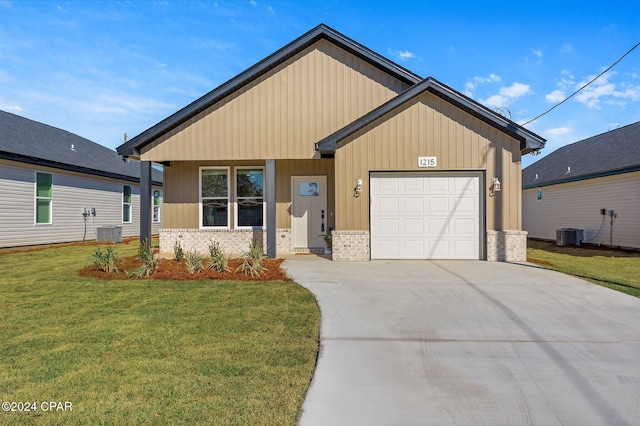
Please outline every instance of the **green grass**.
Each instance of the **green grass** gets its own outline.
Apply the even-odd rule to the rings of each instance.
[[[0,255],[0,400],[5,401],[37,401],[37,413],[0,413],[0,424],[270,424],[294,424],[313,372],[317,350],[319,313],[313,295],[292,281],[267,283],[202,281],[184,282],[149,280],[101,281],[77,276],[76,270],[90,263],[93,246],[55,248],[33,252]],[[71,401],[74,411],[54,413],[40,411],[40,401]],[[137,254],[138,241],[117,246],[121,257]]]
[[[529,240],[527,254],[529,262],[535,263],[557,271],[576,276],[597,284],[635,296],[640,298],[640,253],[616,250],[602,249],[590,247],[559,247],[552,243],[543,241]]]

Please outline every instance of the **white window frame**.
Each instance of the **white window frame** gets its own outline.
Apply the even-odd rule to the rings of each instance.
[[[265,229],[266,219],[266,185],[265,178],[266,180],[265,166],[255,166],[249,165],[247,166],[238,166],[234,167],[234,192],[233,194],[234,198],[233,202],[234,210],[234,221],[235,229]],[[252,197],[238,197],[237,190],[237,175],[239,169],[246,170],[248,169],[253,170],[262,170],[263,180],[262,210],[263,214],[262,221],[263,222],[262,226],[239,226],[238,217],[239,210],[238,205],[238,199],[249,198]]]
[[[35,171],[34,178],[34,226],[52,225],[53,221],[53,174],[49,172],[39,171]],[[51,193],[51,197],[38,197],[38,174],[43,174],[51,176],[51,187],[50,189]],[[49,222],[38,222],[38,217],[37,213],[38,205],[38,200],[49,198]]]
[[[153,189],[152,192],[152,198],[151,202],[152,210],[152,222],[155,223],[161,223],[162,218],[161,214],[162,198],[162,191],[158,189]],[[158,204],[156,207],[155,202],[155,195],[156,191],[158,194]],[[155,213],[157,207],[157,219]]]
[[[132,223],[133,219],[133,189],[132,185],[123,185],[122,190],[122,223],[124,224],[128,224]],[[125,190],[126,186],[130,188],[130,196],[131,198],[129,202],[125,202],[124,196],[125,194]],[[124,212],[127,205],[129,206],[129,216],[128,220],[125,220]]]
[[[232,204],[231,181],[231,172],[230,167],[226,166],[199,166],[198,180],[199,186],[198,192],[199,200],[199,229],[230,229],[231,225],[231,210]],[[203,170],[225,170],[227,174],[227,226],[203,226],[203,218],[202,175]],[[208,199],[212,197],[204,197]],[[216,198],[222,199],[222,197],[218,197]]]

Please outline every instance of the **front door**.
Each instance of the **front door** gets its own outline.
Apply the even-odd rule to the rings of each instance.
[[[325,246],[321,235],[327,232],[327,223],[328,215],[327,211],[326,176],[297,176],[292,178],[292,228],[294,249],[305,249],[322,248]]]

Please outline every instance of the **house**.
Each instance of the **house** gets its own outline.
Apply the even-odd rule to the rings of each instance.
[[[556,230],[564,228],[574,228],[583,230],[583,241],[592,244],[600,244],[640,249],[640,121],[563,147],[551,153],[523,170],[523,228],[534,238],[556,240]]]
[[[72,133],[0,110],[0,218],[0,247],[8,247],[89,240],[96,239],[98,227],[109,225],[121,227],[122,237],[139,235],[140,199],[140,164],[135,161],[126,162],[114,151]],[[153,227],[156,233],[162,226],[162,172],[155,170],[151,182],[152,193],[149,197],[149,204],[153,206]]]
[[[323,234],[332,229],[333,260],[405,259],[450,259],[525,260],[526,235],[521,226],[521,156],[544,146],[544,139],[434,79],[424,79],[327,26],[320,25],[116,149],[120,155],[165,165],[165,221],[160,233],[160,251],[170,251],[177,240],[186,248],[205,252],[210,241],[218,241],[230,254],[245,251],[253,237],[264,244],[268,255],[324,250]]]

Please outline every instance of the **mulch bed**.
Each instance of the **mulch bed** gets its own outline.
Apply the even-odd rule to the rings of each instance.
[[[241,259],[230,259],[229,264],[230,272],[221,273],[211,269],[207,269],[193,274],[189,274],[184,260],[178,261],[171,259],[161,259],[158,268],[148,279],[161,280],[174,280],[181,281],[204,280],[223,280],[246,281],[285,281],[291,279],[281,267],[283,259],[267,259],[263,261],[263,266],[268,269],[259,277],[255,277],[239,272],[234,272],[241,262]],[[93,264],[79,270],[78,272],[79,276],[109,280],[132,279],[137,279],[134,272],[141,264],[140,260],[135,256],[131,256],[120,260],[117,265],[119,272],[108,273]],[[205,259],[204,263],[205,267],[207,263]]]

